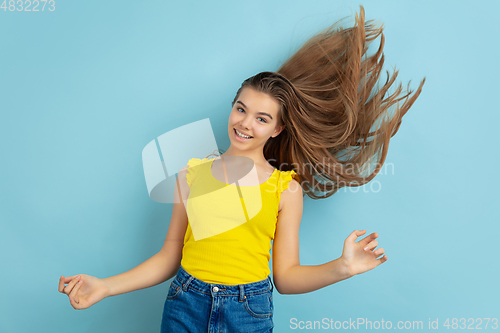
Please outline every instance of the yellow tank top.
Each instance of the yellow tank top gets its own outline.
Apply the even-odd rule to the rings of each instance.
[[[287,189],[292,178],[299,178],[295,171],[281,171],[276,168],[267,182],[254,186],[239,186],[219,181],[212,174],[211,168],[215,158],[208,159],[191,158],[189,162],[186,177],[190,190],[186,208],[189,222],[184,239],[181,264],[188,273],[205,282],[232,285],[255,282],[266,279],[270,272],[269,268],[271,241],[274,239],[281,193]]]

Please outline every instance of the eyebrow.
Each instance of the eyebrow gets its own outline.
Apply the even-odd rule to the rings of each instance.
[[[273,119],[271,115],[267,113],[263,112],[257,112],[258,115],[264,115],[268,116],[271,120]],[[239,103],[245,107],[246,108],[248,107],[242,102],[238,100],[237,103]]]

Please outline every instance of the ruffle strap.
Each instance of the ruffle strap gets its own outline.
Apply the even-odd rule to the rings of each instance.
[[[281,193],[287,189],[288,189],[290,181],[292,180],[292,178],[298,181],[299,178],[297,174],[294,170],[289,170],[291,171],[280,171],[281,175],[278,184],[277,195],[278,203],[280,203],[281,197]]]
[[[188,162],[188,167],[186,176],[186,180],[189,187],[191,187],[192,182],[193,183],[196,178],[196,171],[200,169],[196,166],[198,166],[208,160],[208,158],[198,159],[200,158],[191,158]]]

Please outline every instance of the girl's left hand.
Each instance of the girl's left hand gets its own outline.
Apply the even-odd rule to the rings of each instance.
[[[388,260],[386,255],[378,259],[376,258],[383,254],[384,254],[384,249],[380,248],[375,251],[373,251],[378,244],[377,240],[374,240],[378,237],[378,233],[372,233],[355,244],[355,240],[366,232],[366,230],[359,231],[355,229],[347,238],[344,243],[343,252],[341,257],[344,261],[351,276],[363,273],[374,268]]]

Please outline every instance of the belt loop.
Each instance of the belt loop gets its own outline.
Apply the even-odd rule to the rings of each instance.
[[[183,284],[183,290],[184,292],[187,291],[189,285],[194,278],[194,276],[190,276],[186,282],[186,283]]]
[[[244,289],[243,285],[240,284],[239,286],[240,290],[240,294],[239,299],[240,302],[243,302],[245,297],[244,293]]]

